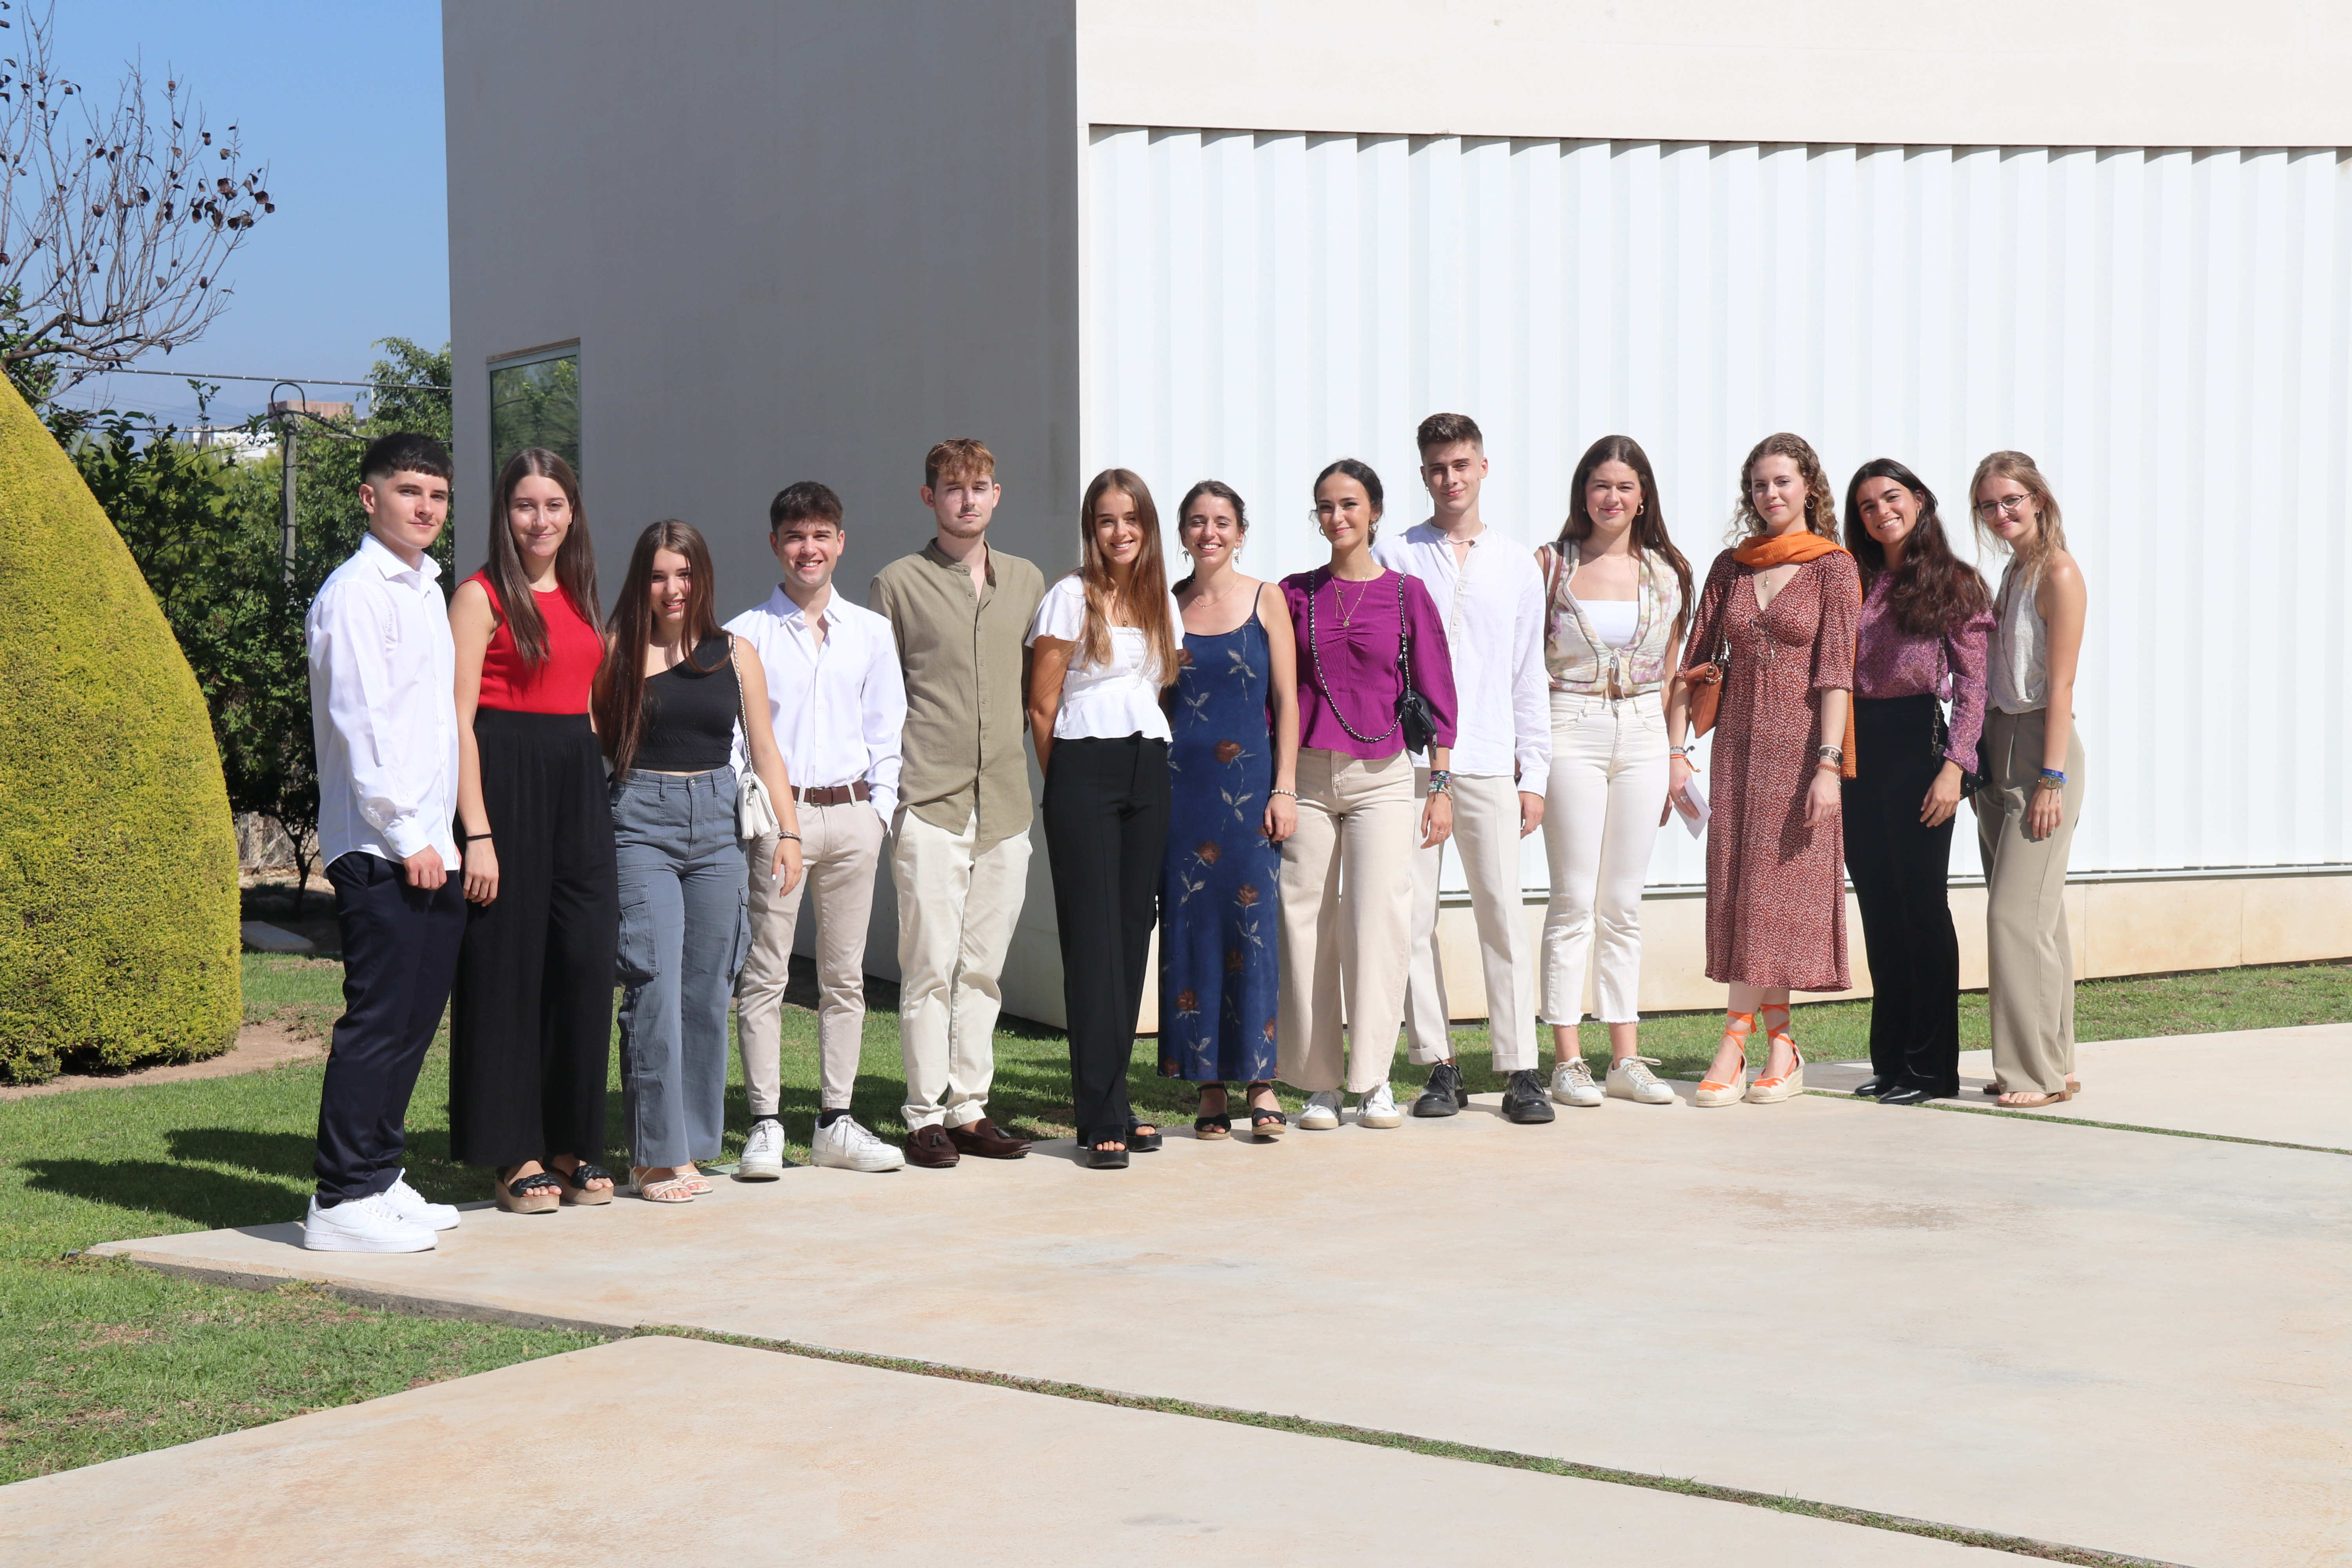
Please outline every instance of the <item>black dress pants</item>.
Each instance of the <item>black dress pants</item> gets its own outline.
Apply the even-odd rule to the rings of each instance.
[[[453,1158],[463,1163],[503,1169],[565,1153],[595,1163],[603,1157],[618,920],[614,832],[599,750],[587,716],[480,709],[475,721],[485,805],[499,867],[499,892],[488,905],[470,905],[452,1004],[449,1110]]]
[[[1874,989],[1869,1051],[1874,1073],[1893,1087],[1916,1087],[1946,1098],[1958,1093],[1957,1009],[1959,955],[1947,893],[1953,822],[1928,828],[1919,819],[1925,797],[1944,760],[1932,751],[1937,721],[1937,700],[1925,696],[1854,700],[1857,776],[1842,786],[1845,862],[1856,893]]]
[[[1053,745],[1044,795],[1044,813],[1059,930],[1076,1123],[1080,1146],[1126,1138],[1131,1120],[1127,1084],[1159,895],[1171,808],[1167,742],[1138,734],[1117,739],[1061,739]]]
[[[322,1085],[314,1168],[321,1207],[384,1192],[400,1174],[404,1151],[404,1118],[415,1083],[446,1004],[466,920],[461,880],[453,871],[441,888],[427,891],[409,886],[398,863],[356,850],[341,856],[326,870],[336,897],[343,954],[345,1010],[335,1025]]]

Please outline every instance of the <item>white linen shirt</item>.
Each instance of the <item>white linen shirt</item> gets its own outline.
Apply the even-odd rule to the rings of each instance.
[[[901,768],[901,740],[908,707],[894,632],[887,617],[847,601],[835,587],[819,616],[826,630],[822,646],[813,637],[804,611],[779,586],[765,603],[727,622],[725,629],[742,638],[758,654],[767,682],[772,724],[793,788],[823,789],[864,781],[869,785],[869,803],[887,827],[898,799]],[[738,722],[734,762],[740,773],[747,766],[746,740]]]
[[[454,825],[459,773],[459,736],[454,696],[454,647],[445,602],[437,584],[439,566],[428,556],[413,568],[373,534],[325,580],[305,621],[320,798],[318,844],[322,866],[357,850],[398,863],[430,846],[452,872],[458,867]]]
[[[1162,688],[1150,657],[1148,639],[1140,628],[1112,626],[1110,659],[1106,663],[1080,665],[1076,649],[1066,669],[1054,730],[1055,739],[1117,739],[1139,732],[1148,739],[1172,741],[1172,731],[1160,700]],[[1086,607],[1082,578],[1075,572],[1050,584],[1034,617],[1024,643],[1032,647],[1040,636],[1076,644],[1084,639]],[[1181,649],[1182,640],[1181,611],[1171,592],[1167,608],[1173,644]]]
[[[1471,541],[1465,561],[1458,572],[1450,541],[1429,521],[1371,547],[1376,563],[1422,580],[1445,623],[1457,702],[1457,736],[1450,752],[1451,772],[1466,776],[1516,777],[1517,791],[1545,795],[1551,755],[1548,672],[1544,661],[1543,581],[1532,552],[1489,525]]]

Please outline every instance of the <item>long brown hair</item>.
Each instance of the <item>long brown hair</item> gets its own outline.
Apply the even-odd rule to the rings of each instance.
[[[1765,526],[1751,500],[1750,486],[1754,467],[1766,456],[1786,457],[1795,462],[1806,489],[1804,524],[1814,535],[1835,542],[1839,533],[1835,499],[1828,484],[1821,459],[1808,442],[1797,435],[1780,431],[1763,439],[1752,448],[1739,469],[1739,492],[1732,520],[1735,542],[1763,534]]]
[[[609,624],[610,638],[594,682],[592,708],[600,739],[616,776],[627,773],[643,737],[646,649],[654,643],[650,587],[656,554],[665,550],[685,556],[688,565],[689,585],[680,644],[684,660],[704,674],[715,672],[720,665],[703,666],[693,655],[704,642],[723,636],[713,613],[714,589],[710,555],[702,535],[688,523],[672,519],[652,523],[637,540]]]
[[[1569,554],[1567,547],[1591,537],[1594,525],[1587,506],[1585,489],[1591,474],[1604,462],[1622,462],[1635,472],[1642,489],[1643,502],[1632,527],[1633,542],[1640,552],[1655,554],[1671,565],[1678,583],[1680,597],[1672,634],[1677,640],[1686,628],[1687,620],[1695,606],[1693,575],[1689,563],[1671,541],[1651,463],[1638,443],[1625,435],[1610,435],[1596,440],[1580,458],[1573,473],[1570,510],[1555,548],[1563,558]],[[1563,561],[1563,569],[1572,574],[1573,566]]]
[[[1885,547],[1863,524],[1858,492],[1863,483],[1874,479],[1888,479],[1913,492],[1922,510],[1904,542],[1902,565],[1893,570],[1888,603],[1899,629],[1914,637],[1943,636],[1963,620],[1990,607],[1990,594],[1979,573],[1953,554],[1941,524],[1934,494],[1914,472],[1897,460],[1881,458],[1864,464],[1852,478],[1845,492],[1844,543],[1856,560],[1865,597],[1879,576],[1889,572]]]
[[[1178,674],[1177,641],[1171,621],[1158,514],[1149,489],[1139,476],[1124,468],[1111,468],[1097,475],[1085,491],[1080,518],[1082,564],[1079,569],[1086,605],[1085,623],[1076,658],[1081,665],[1107,663],[1111,656],[1110,614],[1118,591],[1097,542],[1094,522],[1097,505],[1104,495],[1115,491],[1127,495],[1135,504],[1141,537],[1137,557],[1128,574],[1124,608],[1143,634],[1161,687],[1173,683]]]
[[[488,557],[484,569],[496,593],[499,611],[516,649],[528,668],[536,670],[549,656],[545,626],[513,532],[509,511],[515,490],[523,478],[551,479],[565,495],[570,522],[555,558],[557,583],[576,611],[594,630],[603,631],[592,537],[583,510],[576,473],[560,455],[543,448],[527,447],[516,453],[503,468],[497,481]]]
[[[2040,509],[2039,525],[2022,551],[2016,551],[2021,581],[2032,582],[2052,552],[2065,549],[2061,510],[2046,479],[2030,456],[2016,450],[2000,450],[1988,455],[1980,461],[1969,484],[1969,501],[1979,539],[1993,547],[2011,552],[2013,548],[1988,527],[1975,509],[1976,494],[1986,477],[1996,474],[2011,480],[2028,491]]]

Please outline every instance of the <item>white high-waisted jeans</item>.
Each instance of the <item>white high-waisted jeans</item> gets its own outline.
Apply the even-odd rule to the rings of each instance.
[[[1543,826],[1551,888],[1542,935],[1540,1017],[1547,1025],[1573,1027],[1580,1022],[1585,977],[1599,927],[1594,1018],[1604,1023],[1638,1022],[1641,901],[1669,773],[1662,696],[1654,691],[1622,700],[1556,692],[1552,694],[1553,751]]]

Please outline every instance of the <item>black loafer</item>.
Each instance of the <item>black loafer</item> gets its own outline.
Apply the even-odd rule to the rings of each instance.
[[[1124,1149],[1090,1148],[1087,1151],[1088,1165],[1094,1169],[1124,1169],[1129,1166],[1129,1153]]]
[[[1879,1102],[1887,1105],[1915,1105],[1924,1103],[1940,1097],[1927,1089],[1916,1086],[1906,1086],[1890,1089],[1877,1096]]]
[[[1856,1087],[1852,1092],[1855,1098],[1877,1098],[1890,1091],[1893,1087],[1891,1080],[1882,1077],[1874,1076]]]
[[[1515,1123],[1527,1124],[1549,1123],[1556,1117],[1541,1078],[1531,1068],[1512,1072],[1502,1100],[1502,1110],[1507,1119]]]
[[[1437,1063],[1432,1069],[1423,1090],[1411,1108],[1414,1117],[1447,1117],[1454,1115],[1468,1103],[1469,1097],[1457,1065],[1449,1061]]]

